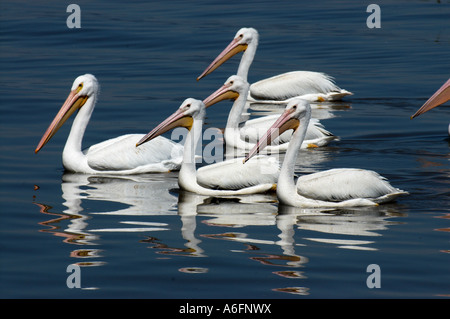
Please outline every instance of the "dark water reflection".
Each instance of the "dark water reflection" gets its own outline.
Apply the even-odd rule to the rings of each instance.
[[[145,238],[135,241],[143,244],[161,258],[180,258],[178,272],[196,274],[209,272],[211,267],[192,267],[186,257],[216,258],[217,252],[222,246],[221,242],[235,242],[240,249],[232,249],[233,254],[240,254],[249,260],[263,265],[263,271],[291,279],[307,278],[309,263],[315,257],[302,253],[305,247],[314,242],[341,249],[377,251],[377,243],[387,230],[400,224],[406,215],[400,204],[394,204],[368,208],[335,210],[303,209],[278,205],[274,194],[265,194],[220,198],[204,196],[178,190],[176,174],[158,174],[143,176],[120,177],[108,176],[93,176],[65,173],[61,185],[63,205],[67,208],[60,212],[43,203],[35,203],[46,219],[40,222],[40,231],[60,238],[65,244],[74,245],[70,250],[71,262],[82,267],[99,266],[106,269],[111,266],[103,259],[107,255],[116,254],[110,250],[122,249],[116,245],[105,249],[103,234],[108,233],[120,240],[124,233],[138,233]],[[308,287],[269,287],[274,292],[309,296]],[[175,216],[180,220],[180,229],[174,234],[173,226],[159,221],[162,217]],[[176,236],[178,244],[173,244],[173,240],[164,241],[164,232],[172,232],[171,237]],[[102,212],[83,207],[97,207],[96,202],[107,203],[101,206]],[[225,252],[221,259],[226,263],[229,259]],[[199,223],[208,226],[198,229]],[[94,291],[93,287],[83,288]]]

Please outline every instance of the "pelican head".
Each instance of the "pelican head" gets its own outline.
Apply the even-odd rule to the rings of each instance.
[[[216,58],[204,71],[196,80],[199,80],[212,72],[229,59],[240,52],[245,51],[251,43],[258,43],[259,36],[257,30],[253,28],[241,28],[230,43]]]
[[[249,84],[245,81],[239,76],[235,75],[230,76],[220,88],[214,92],[203,101],[206,107],[208,107],[221,101],[229,99],[235,100],[242,94],[248,90]]]
[[[189,98],[184,101],[176,111],[157,126],[150,132],[143,137],[136,145],[137,146],[149,141],[166,132],[174,128],[179,127],[184,127],[191,131],[194,119],[200,116],[204,116],[205,110],[205,106],[202,101],[191,98]]]
[[[258,142],[249,153],[244,160],[244,163],[248,161],[253,156],[261,151],[275,139],[284,132],[292,128],[295,131],[300,127],[301,119],[310,117],[311,112],[311,108],[309,102],[305,100],[299,99],[292,99],[287,105],[284,111],[280,116],[275,122],[261,138]]]
[[[90,74],[86,74],[78,77],[74,81],[70,92],[66,100],[41,139],[35,151],[36,154],[55,134],[58,130],[73,113],[85,105],[87,100],[93,96],[98,92],[99,86],[98,82],[94,75]]]
[[[445,83],[431,96],[415,114],[411,116],[411,119],[420,115],[446,102],[450,100],[450,78],[449,78],[446,83]]]

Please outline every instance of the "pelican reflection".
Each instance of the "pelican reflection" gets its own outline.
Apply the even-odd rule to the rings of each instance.
[[[148,221],[148,216],[157,215],[176,215],[177,196],[169,190],[177,187],[176,177],[169,174],[157,174],[133,176],[101,176],[69,173],[62,175],[61,185],[63,204],[66,208],[61,212],[55,212],[53,207],[40,203],[34,203],[40,208],[40,212],[51,217],[50,219],[39,223],[47,227],[42,232],[50,233],[63,239],[64,243],[86,246],[101,245],[101,233],[108,232],[149,232],[167,230],[168,225],[164,223]],[[82,260],[76,263],[81,266],[95,266],[104,265],[104,262],[93,260],[102,257],[102,250],[91,248],[83,248],[70,251],[70,256]],[[128,219],[119,222],[120,226],[115,225],[106,227],[93,228],[89,225],[96,217],[96,224],[102,220],[101,215],[120,215]],[[102,209],[96,210],[92,208],[84,210],[83,205]],[[88,201],[98,202],[98,206],[93,203]]]
[[[310,211],[306,214],[303,209],[282,205],[279,206],[279,215],[290,216],[291,223],[299,230],[300,239],[307,245],[310,242],[322,242],[337,245],[338,248],[342,248],[366,250],[377,250],[377,248],[365,246],[376,243],[376,237],[382,236],[382,231],[387,230],[389,226],[401,224],[401,222],[389,220],[395,217],[404,216],[397,204],[370,207],[361,207],[349,209],[327,210],[323,210],[315,214]]]
[[[214,239],[218,243],[213,247],[220,247],[220,241],[231,241],[237,243],[237,247],[231,250],[227,258],[246,258],[271,268],[272,275],[301,281],[308,278],[308,265],[310,258],[304,247],[324,242],[339,249],[377,250],[376,242],[388,228],[399,223],[391,218],[403,216],[402,207],[397,204],[351,209],[303,209],[279,205],[274,194],[257,194],[219,198],[194,194],[178,189],[176,174],[157,174],[138,176],[93,176],[78,174],[63,174],[61,185],[63,204],[66,208],[63,212],[54,212],[54,208],[38,203],[41,213],[48,215],[50,219],[39,224],[47,226],[42,230],[62,238],[65,243],[86,246],[102,244],[102,233],[142,232],[146,238],[136,242],[146,244],[158,254],[165,256],[199,257],[208,258],[211,254],[204,242]],[[69,256],[80,259],[80,265],[105,265],[99,259],[106,254],[103,250],[85,247],[72,250]],[[278,287],[273,290],[287,293],[308,294],[309,288],[297,284],[287,287]],[[198,267],[194,265],[186,265],[178,271],[189,273],[204,273],[210,270],[206,267]],[[173,232],[179,232],[183,240],[182,244],[172,244]],[[180,217],[181,227],[177,227],[168,219],[161,216]],[[120,220],[107,218],[112,215],[119,216]]]

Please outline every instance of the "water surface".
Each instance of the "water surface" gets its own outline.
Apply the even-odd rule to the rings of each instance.
[[[380,1],[381,29],[369,29],[366,25],[368,3],[322,1],[317,3],[259,1],[223,3],[171,1],[160,2],[78,1],[81,11],[81,29],[68,29],[66,4],[55,1],[1,1],[0,19],[1,199],[0,297],[5,298],[261,298],[446,298],[450,295],[449,256],[449,140],[447,134],[450,109],[444,105],[413,120],[408,119],[448,77],[450,68],[449,1]],[[356,167],[374,170],[388,178],[393,185],[411,193],[394,203],[373,208],[326,211],[296,209],[280,206],[272,194],[229,199],[207,198],[179,191],[176,172],[135,176],[90,176],[65,173],[61,165],[61,154],[72,121],[68,121],[38,155],[33,152],[40,138],[68,94],[76,75],[94,73],[101,83],[101,95],[83,141],[85,147],[122,134],[148,132],[189,97],[205,98],[237,70],[238,58],[233,59],[201,81],[194,80],[244,25],[257,28],[261,42],[249,74],[250,82],[291,70],[323,71],[335,77],[337,84],[355,94],[342,102],[324,105],[316,113],[326,128],[341,138],[327,147],[300,152],[297,168],[299,174],[339,167]],[[207,126],[224,128],[231,101],[208,108]],[[81,266],[81,288],[67,288],[67,267],[72,264]],[[369,264],[379,264],[381,271],[381,288],[367,288]],[[254,108],[249,111],[256,116],[281,109]]]

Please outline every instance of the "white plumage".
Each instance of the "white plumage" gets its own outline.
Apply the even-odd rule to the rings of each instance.
[[[175,127],[186,127],[189,131],[185,139],[183,158],[183,162],[179,173],[178,182],[181,189],[198,194],[210,196],[221,196],[240,195],[262,193],[272,190],[278,178],[280,165],[275,159],[265,156],[261,156],[248,163],[249,166],[243,164],[243,158],[235,159],[217,163],[202,167],[197,172],[195,157],[195,151],[202,135],[202,124],[205,114],[205,106],[203,102],[195,99],[189,98],[184,101],[176,112],[170,116],[144,137],[137,144],[138,148],[143,144],[149,141]]]
[[[280,170],[280,163],[273,157],[259,156],[254,158],[254,161],[250,162],[248,166],[243,164],[243,158],[236,158],[220,162],[205,166],[199,168],[197,174],[197,181],[201,186],[212,189],[227,189],[236,190],[260,184],[275,184]]]
[[[386,201],[392,197],[397,197],[398,189],[390,185],[384,177],[380,176],[377,172],[368,170],[351,168],[337,168],[311,174],[303,175],[298,178],[296,183],[297,191],[305,197],[326,201],[338,202],[350,199],[367,198],[372,200],[377,203],[381,203]],[[339,187],[328,187],[325,185],[338,185]]]
[[[277,114],[256,118],[241,122],[242,115],[245,108],[249,84],[241,76],[234,75],[229,77],[222,87],[217,90],[204,100],[205,105],[208,107],[220,101],[227,99],[235,99],[229,114],[224,134],[225,141],[227,145],[240,149],[249,151],[258,141],[258,140],[279,117]],[[316,119],[312,119],[309,123],[307,129],[305,139],[302,144],[302,148],[323,146],[327,145],[330,141],[338,139],[337,137],[325,129],[323,125]],[[286,151],[292,132],[290,131],[282,134],[267,147],[267,151],[274,152]]]
[[[253,147],[267,130],[279,118],[279,114],[275,114],[249,120],[245,122],[245,126],[240,131],[241,139],[246,141]],[[326,146],[333,140],[338,140],[338,137],[326,130],[323,124],[317,119],[311,118],[306,134],[305,139],[302,144],[302,148]],[[287,150],[289,140],[290,140],[293,132],[285,132],[279,136],[276,140],[272,141],[272,145],[268,148],[272,150],[276,149],[280,151],[284,151]],[[273,145],[277,145],[279,147],[274,149]],[[248,144],[245,148],[248,149]]]
[[[145,134],[130,134],[111,139],[92,146],[82,152],[82,139],[96,103],[99,87],[97,79],[92,74],[86,74],[76,78],[74,82],[70,93],[66,101],[45,133],[35,151],[36,153],[44,146],[71,115],[78,110],[78,114],[75,118],[62,155],[63,165],[65,169],[72,172],[94,174],[130,174],[160,172],[180,169],[183,151],[183,146],[163,137],[156,139],[139,150],[136,150],[135,145]]]
[[[332,101],[339,100],[348,95],[352,95],[352,93],[340,88],[334,83],[334,79],[330,76],[324,73],[307,71],[294,71],[274,76],[254,83],[250,86],[250,90],[248,98],[250,102],[281,103],[286,103],[294,98],[302,98],[313,102],[318,101]]]
[[[112,139],[103,142],[95,145],[86,150],[88,166],[94,170],[99,171],[130,171],[135,173],[156,172],[165,172],[173,170],[178,170],[181,166],[183,149],[182,145],[173,142],[163,137],[158,137],[151,143],[146,144],[143,148],[138,149],[134,146],[145,134],[128,134]]]
[[[302,71],[294,71],[274,76],[254,83],[250,87],[248,94],[248,101],[262,103],[287,103],[291,98],[299,97],[312,101],[326,101],[339,100],[348,95],[352,95],[352,93],[337,86],[331,76],[320,72]],[[212,72],[227,60],[238,53],[244,51],[238,70],[237,74],[247,81],[248,72],[254,58],[258,44],[259,38],[258,32],[253,28],[241,28],[236,34],[234,38],[231,42],[216,58],[197,79],[198,80]]]
[[[334,207],[369,206],[392,201],[399,196],[409,193],[391,186],[385,178],[373,171],[349,168],[334,169],[302,176],[295,181],[294,171],[298,152],[305,135],[307,125],[311,115],[311,110],[308,101],[298,99],[290,102],[285,111],[261,139],[248,155],[246,160],[256,154],[268,144],[278,133],[288,129],[295,129],[282,165],[277,185],[277,197],[282,204],[299,207]]]

